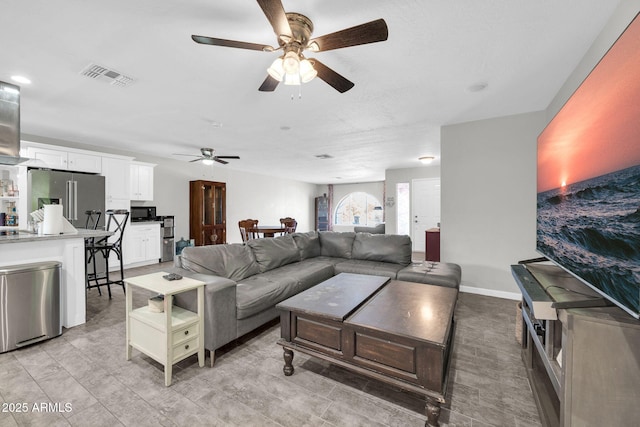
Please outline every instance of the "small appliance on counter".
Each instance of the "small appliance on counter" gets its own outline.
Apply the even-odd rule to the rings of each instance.
[[[156,206],[131,206],[131,221],[136,222],[157,221],[159,220],[156,214]]]

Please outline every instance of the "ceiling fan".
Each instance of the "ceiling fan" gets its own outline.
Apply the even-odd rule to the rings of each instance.
[[[279,56],[268,69],[268,75],[258,90],[266,92],[274,91],[281,80],[285,85],[299,85],[307,82],[317,76],[342,94],[355,86],[352,82],[314,58],[307,59],[303,54],[304,50],[319,52],[383,41],[388,39],[388,29],[385,21],[380,19],[315,38],[311,39],[313,24],[310,19],[299,13],[286,13],[280,0],[256,0],[274,29],[278,44],[277,48],[267,45],[202,36],[192,34],[192,38],[196,43],[270,52],[278,50],[283,50],[283,55]]]
[[[218,156],[214,155],[215,150],[211,148],[200,148],[201,154],[200,156],[189,155],[187,154],[182,154],[174,153],[174,155],[188,156],[197,157],[196,159],[189,161],[191,162],[202,161],[203,164],[208,165],[212,165],[214,161],[223,164],[228,164],[228,162],[221,159],[240,159],[240,156]]]

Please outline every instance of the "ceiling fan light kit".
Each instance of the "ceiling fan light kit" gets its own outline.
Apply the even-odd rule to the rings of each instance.
[[[201,156],[196,156],[188,154],[173,153],[175,155],[197,157],[189,162],[195,162],[199,161],[203,164],[208,166],[212,165],[216,162],[223,164],[228,164],[228,162],[222,159],[240,159],[239,156],[215,156],[215,150],[211,148],[200,148]]]
[[[196,43],[270,52],[282,49],[284,54],[276,59],[267,70],[267,77],[260,87],[260,91],[269,92],[274,91],[280,81],[287,85],[298,85],[309,82],[317,76],[342,94],[351,89],[355,84],[314,58],[304,58],[303,50],[318,52],[383,41],[388,39],[388,29],[385,21],[380,19],[312,39],[313,25],[312,21],[302,14],[290,12],[286,13],[280,0],[256,0],[269,21],[277,37],[279,48],[274,48],[268,45],[193,35],[192,38]]]
[[[300,61],[300,56],[291,51],[287,53],[287,54],[276,59],[267,70],[268,74],[273,78],[279,82],[284,82],[285,85],[299,85],[302,83],[306,83],[314,79],[318,74],[309,60],[304,58]]]

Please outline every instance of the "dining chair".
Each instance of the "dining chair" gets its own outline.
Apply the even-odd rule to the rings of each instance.
[[[283,228],[283,234],[288,234],[293,233],[296,231],[297,225],[297,221],[294,219],[290,217],[285,217],[287,218],[281,218],[280,221],[281,225]]]
[[[93,258],[93,277],[87,282],[87,289],[97,288],[101,296],[101,286],[107,286],[108,294],[110,299],[112,298],[110,285],[114,284],[122,286],[124,292],[125,287],[124,282],[123,259],[122,246],[125,228],[130,214],[128,210],[106,210],[107,220],[105,229],[114,232],[113,236],[99,239],[94,241],[92,245],[86,247]],[[115,255],[119,262],[120,278],[115,280],[110,276],[109,267],[109,259],[112,253]],[[95,266],[95,260],[99,254],[105,259],[105,270],[104,275],[97,274]],[[92,280],[95,284],[89,284]]]
[[[240,220],[238,224],[243,243],[245,243],[249,240],[254,239],[259,237],[258,233],[250,230],[254,229],[258,224],[259,220],[247,219],[245,220]]]

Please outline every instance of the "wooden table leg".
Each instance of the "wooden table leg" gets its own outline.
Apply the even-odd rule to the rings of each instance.
[[[289,349],[285,348],[284,349],[284,356],[285,366],[283,367],[283,371],[286,377],[287,376],[291,376],[294,372],[294,368],[292,364],[293,358],[293,351]]]
[[[437,401],[428,397],[426,399],[426,404],[425,408],[427,419],[425,423],[425,427],[440,427],[438,420],[440,415],[440,402]]]

